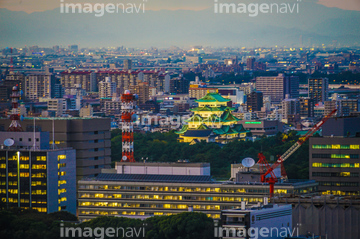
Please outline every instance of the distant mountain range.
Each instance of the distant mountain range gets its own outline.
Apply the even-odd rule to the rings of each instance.
[[[59,8],[42,12],[26,13],[0,9],[0,46],[5,47],[9,46],[18,47],[26,45],[34,45],[45,46],[77,44],[81,47],[120,46],[147,47],[154,46],[158,47],[203,45],[204,46],[247,46],[251,47],[258,46],[295,46],[315,44],[334,44],[351,45],[360,44],[360,12],[330,8],[317,4],[313,1],[299,2],[299,13],[276,14],[262,13],[255,17],[251,17],[247,14],[242,13],[226,14],[215,14],[213,2],[209,3],[208,9],[198,11],[186,10],[167,10],[153,11],[147,10],[143,13],[136,14],[108,13],[101,17],[95,17],[94,13],[82,14],[61,14]],[[281,3],[286,1],[274,0],[270,3]],[[293,5],[296,1],[288,2]],[[260,3],[269,1],[255,1]],[[250,3],[246,0],[241,2]]]

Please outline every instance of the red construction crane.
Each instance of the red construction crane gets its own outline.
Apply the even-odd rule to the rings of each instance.
[[[273,197],[274,191],[274,185],[278,180],[276,176],[275,177],[274,169],[276,168],[292,155],[295,151],[313,135],[337,110],[335,108],[333,111],[326,116],[319,122],[314,126],[302,137],[282,155],[278,157],[277,161],[272,165],[270,166],[265,157],[262,153],[259,153],[258,156],[259,159],[258,164],[262,163],[263,164],[264,164],[266,168],[266,172],[261,172],[261,182],[265,182],[269,183],[270,189],[270,197]],[[267,176],[270,174],[269,178]]]

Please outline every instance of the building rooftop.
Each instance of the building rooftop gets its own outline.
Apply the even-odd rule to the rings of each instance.
[[[175,182],[198,183],[207,183],[212,182],[211,176],[199,175],[201,176],[185,175],[162,175],[140,174],[114,174],[102,173],[95,177],[96,182],[97,181],[115,181],[138,182]]]

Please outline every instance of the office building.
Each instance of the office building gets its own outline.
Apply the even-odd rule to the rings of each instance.
[[[39,101],[40,98],[49,98],[53,97],[53,92],[55,81],[54,75],[53,74],[41,73],[31,73],[25,77],[25,89],[24,93],[26,98],[33,101]]]
[[[322,136],[333,137],[354,137],[358,135],[360,135],[360,117],[337,117],[335,118],[330,118],[322,127]]]
[[[17,207],[25,209],[34,209],[43,212],[50,213],[64,210],[76,215],[76,155],[75,150],[70,148],[58,149],[50,148],[49,143],[49,132],[2,132],[0,136],[1,143],[6,138],[11,138],[15,143],[9,147],[2,147],[0,150],[0,196],[3,203],[8,207]]]
[[[241,238],[253,238],[250,233],[265,231],[267,231],[263,229],[267,229],[268,233],[258,233],[257,238],[261,239],[270,238],[283,238],[290,235],[293,230],[292,225],[292,205],[267,204],[265,201],[264,205],[253,206],[251,207],[246,207],[244,202],[241,208],[224,210],[221,211],[221,226],[214,229],[215,233],[215,237],[228,238],[238,238],[243,233]]]
[[[319,189],[323,194],[346,195],[359,195],[360,191],[360,163],[359,159],[360,151],[360,137],[311,137],[309,143],[309,177],[311,180],[315,180],[319,182]]]
[[[299,98],[300,106],[300,117],[305,118],[314,117],[314,109],[315,103],[314,105],[314,100],[309,97],[301,97]]]
[[[315,180],[319,182],[319,190],[324,194],[347,195],[359,195],[360,191],[360,163],[359,159],[360,151],[359,144],[360,146],[360,137],[314,137],[310,139],[309,149],[310,153],[309,168],[309,177],[311,180]]]
[[[54,143],[57,148],[61,149],[71,147],[76,150],[76,166],[77,181],[85,176],[94,176],[100,173],[102,168],[110,168],[111,161],[110,118],[63,118],[35,118],[35,126],[36,132],[50,132],[50,145]],[[33,132],[34,128],[34,118],[25,118],[21,123],[23,130],[29,132]],[[1,134],[6,131],[11,122],[11,119],[0,119],[0,128]]]
[[[48,107],[48,111],[53,113],[54,116],[59,117],[63,115],[64,111],[65,109],[66,111],[66,107],[65,100],[63,99],[50,99],[47,101]]]
[[[173,94],[187,94],[189,93],[189,89],[190,81],[186,79],[181,77],[177,77],[170,80],[170,93]]]
[[[157,215],[170,215],[188,211],[191,207],[196,212],[202,212],[213,218],[220,218],[221,210],[228,209],[240,208],[243,201],[252,204],[264,201],[264,197],[269,194],[269,185],[261,183],[235,182],[220,182],[212,180],[210,175],[208,175],[208,164],[198,163],[135,163],[133,170],[128,164],[116,163],[116,169],[106,170],[95,178],[91,179],[86,179],[78,181],[78,208],[80,220],[88,220],[102,215],[111,216],[121,216],[134,215],[142,217],[147,217]],[[275,194],[290,194],[299,195],[308,192],[314,192],[317,188],[317,183],[311,181],[292,184],[288,183],[280,184],[282,183],[275,184]]]
[[[261,91],[264,97],[269,96],[272,103],[277,104],[281,103],[282,100],[285,99],[286,94],[289,94],[289,98],[299,98],[299,78],[296,76],[285,76],[284,74],[280,74],[277,76],[256,77],[256,90]]]
[[[328,90],[329,82],[328,78],[309,78],[308,81],[308,96],[312,99],[314,100],[315,104],[319,103],[320,102],[324,102],[328,100],[329,93]]]
[[[250,112],[261,111],[261,109],[263,106],[263,96],[262,92],[258,91],[254,91],[247,95],[247,111]]]
[[[99,87],[98,85],[99,93],[99,98],[109,98],[113,97],[113,96],[116,92],[116,83],[111,81],[111,78],[106,76],[105,81],[103,81],[99,82]]]
[[[277,120],[256,120],[252,119],[246,120],[244,119],[238,122],[243,125],[245,129],[251,131],[252,135],[261,136],[265,135],[268,136],[275,135],[279,132],[283,132],[283,123]]]

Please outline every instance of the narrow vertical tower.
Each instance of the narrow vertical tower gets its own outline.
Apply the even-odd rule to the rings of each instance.
[[[16,131],[18,132],[23,131],[21,126],[20,123],[20,115],[18,111],[18,107],[20,95],[19,91],[18,86],[14,86],[12,89],[11,99],[12,103],[12,110],[10,118],[12,121],[8,129],[8,131]]]
[[[121,100],[121,108],[122,114],[121,112],[122,138],[122,162],[135,162],[134,155],[134,145],[133,140],[134,142],[133,121],[133,116],[135,113],[135,108],[136,104],[135,99],[136,101],[136,95],[131,94],[129,90],[126,90],[123,95],[122,93]]]

